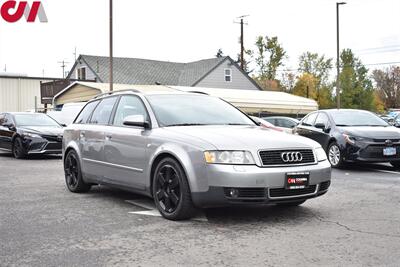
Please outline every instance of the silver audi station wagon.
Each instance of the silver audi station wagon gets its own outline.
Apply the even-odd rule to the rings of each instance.
[[[246,115],[231,105],[218,98],[198,93],[170,92],[157,92],[147,93],[131,90],[100,95],[88,102],[72,124],[65,128],[63,142],[63,157],[66,183],[69,190],[73,192],[86,192],[94,185],[108,185],[152,197],[160,213],[167,219],[178,220],[190,218],[197,208],[203,208],[234,205],[247,205],[276,204],[284,206],[294,206],[302,204],[308,199],[317,197],[326,193],[330,185],[331,167],[324,151],[319,144],[307,138],[280,133],[260,127]]]

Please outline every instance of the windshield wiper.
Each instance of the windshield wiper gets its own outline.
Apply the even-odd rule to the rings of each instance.
[[[173,124],[165,125],[165,127],[181,126],[203,126],[208,124],[193,123],[181,123],[179,124]]]
[[[343,127],[349,127],[353,125],[340,124],[336,124],[336,126]]]

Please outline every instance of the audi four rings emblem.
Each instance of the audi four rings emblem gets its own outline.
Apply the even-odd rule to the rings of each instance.
[[[301,162],[303,159],[303,155],[299,152],[285,152],[281,154],[281,159],[282,157],[283,162],[288,163]]]

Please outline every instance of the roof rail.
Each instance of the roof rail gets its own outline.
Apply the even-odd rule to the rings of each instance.
[[[141,92],[135,89],[124,89],[126,90],[121,90],[111,91],[104,93],[96,95],[93,99],[96,99],[104,96],[111,95],[115,93],[128,92],[140,93]]]
[[[202,94],[205,95],[209,95],[209,94],[204,92],[198,91],[187,91],[185,92],[192,93]]]

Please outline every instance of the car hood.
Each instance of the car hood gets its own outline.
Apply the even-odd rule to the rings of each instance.
[[[396,128],[391,126],[389,127],[375,127],[364,126],[360,127],[337,127],[339,128],[341,132],[351,135],[359,137],[361,137],[373,139],[400,139],[400,130]]]
[[[56,136],[64,134],[63,133],[63,128],[59,127],[35,126],[25,126],[23,127],[18,127],[19,130],[42,135],[52,135]]]
[[[271,130],[256,126],[189,126],[187,127],[172,127],[164,128],[170,131],[193,138],[200,139],[211,144],[219,150],[251,150],[256,151],[262,149],[273,149],[296,148],[315,148],[320,146],[318,143],[310,139],[295,135],[288,134]]]

